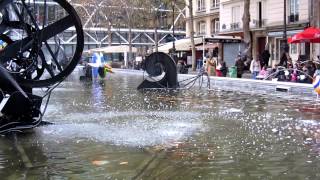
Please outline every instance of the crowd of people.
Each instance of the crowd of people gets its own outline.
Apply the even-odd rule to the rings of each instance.
[[[248,62],[246,57],[243,56],[239,53],[235,59],[235,63],[233,68],[237,69],[235,77],[242,78],[242,77],[246,70],[250,71],[252,79],[265,79],[277,81],[297,82],[304,83],[312,83],[313,78],[317,75],[320,75],[320,59],[319,55],[316,60],[303,60],[300,55],[298,59],[294,63],[288,53],[282,53],[279,64],[274,64],[273,67],[269,66],[270,53],[267,48],[263,53],[255,58]],[[223,60],[217,58],[209,55],[206,61],[206,68],[208,75],[213,76],[226,77],[228,73],[228,68]],[[230,70],[229,74],[232,72]]]

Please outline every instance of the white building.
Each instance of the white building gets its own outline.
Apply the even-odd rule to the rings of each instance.
[[[194,25],[195,36],[210,36],[218,33],[220,28],[219,13],[219,8],[220,0],[193,0],[192,3],[193,3],[193,7]],[[187,17],[186,24],[186,34],[188,38],[190,35],[190,29],[188,23],[189,17],[190,19],[189,10],[187,10],[186,13]],[[186,0],[187,5],[188,4],[188,0]]]
[[[280,58],[282,47],[282,43],[287,40],[283,39],[284,23],[284,0],[250,0],[250,17],[251,15],[250,27],[252,34],[252,53],[254,58],[261,54],[263,50],[267,47],[269,48],[271,55],[271,62],[276,63]],[[195,36],[210,36],[215,34],[224,35],[228,35],[243,36],[243,31],[242,18],[244,10],[244,0],[193,0],[193,6],[194,24]],[[319,6],[320,0],[286,0],[286,16],[287,38],[302,31],[306,28],[311,25],[319,27],[320,23],[319,21],[320,13]],[[299,55],[303,55],[311,59],[320,53],[320,47],[316,44],[303,43],[299,44],[289,44],[290,50],[289,52],[292,59],[297,60]],[[242,50],[243,47],[233,44],[224,45],[225,52],[233,49]],[[187,9],[186,34],[190,37],[190,29],[188,24],[189,14]],[[225,58],[234,58],[234,53],[229,53],[233,56],[227,57],[224,55]],[[311,23],[311,18],[316,18],[316,20]]]
[[[252,38],[253,48],[252,52],[254,58],[262,53],[266,46],[269,48],[272,60],[279,60],[280,58],[282,48],[281,43],[287,40],[283,39],[284,21],[284,0],[250,0],[250,13],[251,19],[250,26],[252,33]],[[242,18],[244,10],[244,0],[221,0],[220,9],[220,33],[223,34],[243,35],[242,24]],[[310,18],[310,0],[287,0],[286,16],[287,24],[287,33],[288,37],[300,32],[305,28],[309,26]],[[310,45],[302,43],[303,44],[290,44],[290,55],[293,60],[297,60],[299,55],[305,55],[309,57],[310,53]]]

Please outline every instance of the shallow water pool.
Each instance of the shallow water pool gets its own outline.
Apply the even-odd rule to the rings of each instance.
[[[0,137],[0,179],[320,179],[320,130],[319,126],[320,114],[320,104],[314,101],[290,98],[283,99],[273,95],[235,92],[230,91],[197,89],[176,91],[152,91],[140,92],[135,89],[142,80],[141,76],[119,73],[108,77],[104,80],[98,80],[91,82],[67,81],[54,91],[44,119],[55,124],[39,127],[29,132],[17,135],[9,135]]]

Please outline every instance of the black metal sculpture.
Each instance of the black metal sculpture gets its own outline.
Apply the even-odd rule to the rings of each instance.
[[[34,127],[40,123],[43,114],[40,110],[41,102],[44,97],[49,97],[51,92],[57,84],[64,80],[75,68],[82,54],[84,44],[83,31],[80,19],[72,6],[65,0],[0,0],[0,113],[0,133]],[[70,42],[73,46],[72,50],[68,52],[68,55],[62,57],[57,55],[61,48],[60,42],[68,34],[70,38],[71,29],[74,31]],[[31,89],[36,87],[48,87],[48,91],[42,97],[33,95]],[[55,6],[56,12],[54,17],[49,17],[48,12],[49,6]]]
[[[157,53],[153,53],[147,57],[144,63],[144,68],[147,73],[147,77],[146,78],[138,87],[138,89],[146,89],[163,88],[176,89],[179,85],[178,81],[176,64],[172,58],[168,55],[164,53],[160,52],[155,52]]]

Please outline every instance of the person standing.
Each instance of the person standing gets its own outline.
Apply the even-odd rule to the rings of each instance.
[[[240,55],[238,55],[236,59],[235,65],[237,69],[237,78],[242,78],[242,73],[243,75],[245,65],[243,61],[244,60],[242,60]]]
[[[254,58],[251,62],[250,66],[250,70],[252,74],[252,79],[256,79],[256,77],[259,73],[261,69],[261,65],[259,60],[257,57],[255,60]]]
[[[222,68],[223,62],[220,60],[217,61],[216,69],[215,74],[216,72],[216,76],[221,77],[223,76],[222,72]]]
[[[221,67],[220,71],[221,71],[223,77],[226,77],[228,72],[228,68],[225,61],[221,60]]]
[[[206,64],[207,68],[207,71],[209,76],[214,76],[216,75],[215,71],[216,67],[217,62],[216,64],[216,59],[210,54],[206,61],[207,65]]]
[[[264,66],[268,66],[269,64],[270,54],[268,48],[266,48],[262,53],[261,55],[262,59],[262,68]]]
[[[288,67],[288,63],[290,62],[290,57],[288,53],[284,52],[283,52],[281,57],[280,60],[280,64],[279,62],[278,66],[282,66],[286,68]]]

